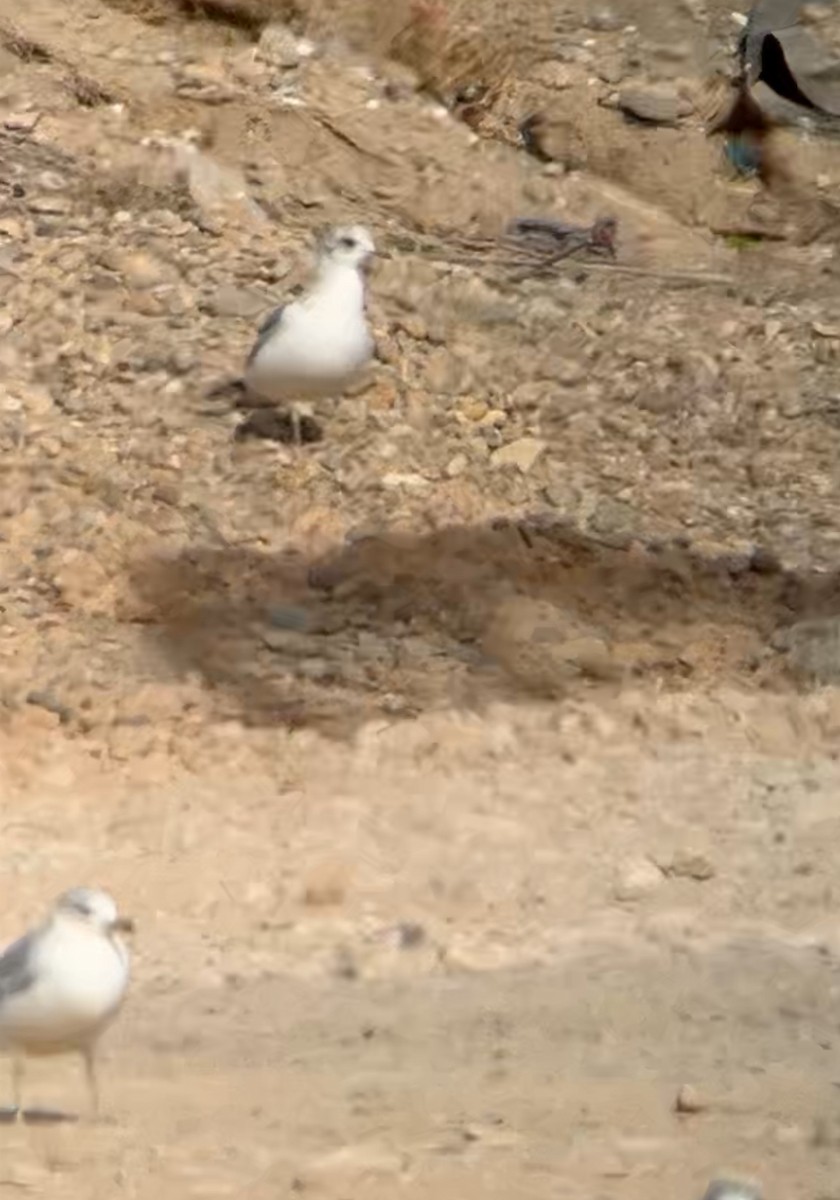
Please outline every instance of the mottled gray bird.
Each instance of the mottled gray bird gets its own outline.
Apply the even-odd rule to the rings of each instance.
[[[0,957],[0,1049],[12,1057],[13,1098],[17,1112],[21,1107],[24,1062],[27,1056],[44,1056],[74,1052],[82,1056],[94,1114],[99,1110],[95,1055],[98,1039],[120,1010],[128,986],[130,970],[129,954],[118,933],[133,929],[132,921],[119,915],[115,902],[105,891],[77,886],[60,895],[46,921],[9,946]]]

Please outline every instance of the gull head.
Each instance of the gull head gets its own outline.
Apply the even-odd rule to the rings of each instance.
[[[109,894],[99,889],[83,887],[75,887],[61,894],[55,904],[55,914],[61,918],[77,921],[87,925],[105,936],[110,936],[119,932],[132,932],[134,928],[133,922],[128,918],[120,915],[115,902]]]
[[[376,252],[371,232],[366,227],[359,225],[334,227],[324,236],[321,247],[321,260],[331,264],[347,266],[356,269],[363,269],[369,264]]]

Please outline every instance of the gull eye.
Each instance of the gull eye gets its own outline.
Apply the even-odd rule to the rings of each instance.
[[[342,235],[338,240],[338,244],[345,249],[354,249],[356,246],[356,239],[350,235]]]

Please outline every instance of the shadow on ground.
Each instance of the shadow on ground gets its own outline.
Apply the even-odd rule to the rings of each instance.
[[[682,544],[606,546],[550,521],[538,518],[443,529],[429,536],[385,535],[357,540],[314,562],[294,552],[273,556],[246,547],[194,547],[176,557],[157,556],[136,562],[131,581],[150,632],[175,670],[196,672],[246,724],[315,726],[344,736],[376,712],[409,716],[435,706],[481,706],[498,699],[553,698],[575,692],[615,688],[629,680],[650,677],[673,688],[711,683],[784,690],[792,686],[785,657],[775,648],[777,630],[830,610],[839,590],[834,578],[797,576],[782,570],[769,555],[758,553],[709,558]]]

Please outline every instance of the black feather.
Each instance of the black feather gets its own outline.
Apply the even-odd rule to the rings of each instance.
[[[0,1002],[7,997],[26,990],[34,982],[33,961],[33,934],[26,934],[11,945],[0,957]]]
[[[286,305],[280,305],[269,313],[264,319],[258,329],[256,339],[249,353],[246,363],[246,367],[250,366],[267,341],[281,325]]]
[[[782,98],[791,102],[812,110],[818,110],[819,106],[813,103],[800,88],[787,62],[781,43],[772,33],[767,33],[762,39],[760,55],[760,70],[757,79],[763,82]]]

